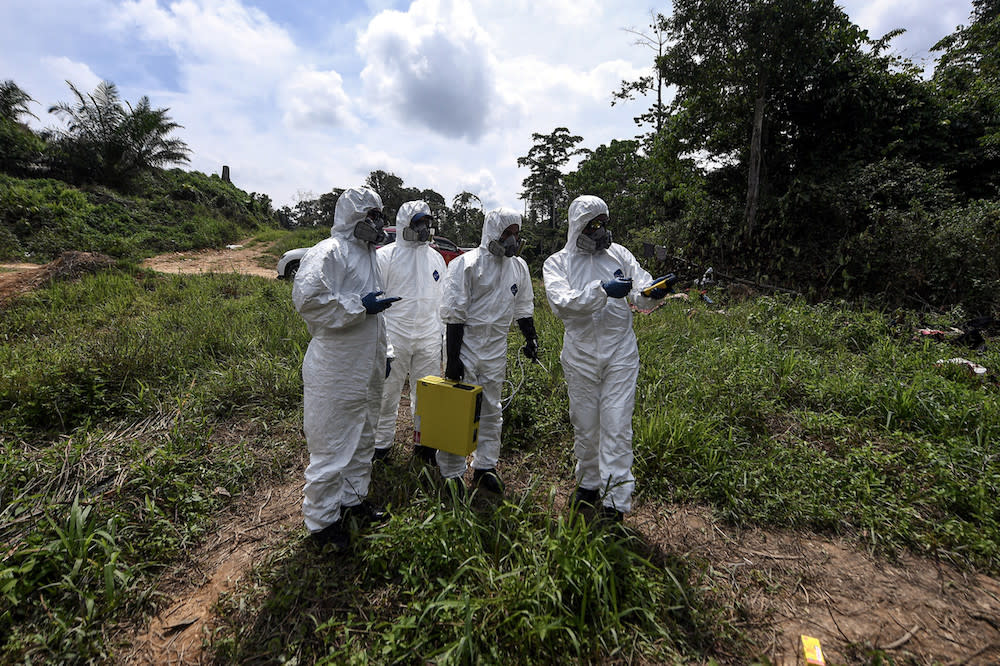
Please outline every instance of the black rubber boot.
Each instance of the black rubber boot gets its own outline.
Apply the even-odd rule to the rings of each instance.
[[[595,489],[588,489],[581,487],[577,487],[572,502],[578,505],[585,505],[589,507],[593,507],[596,506],[599,499],[599,490]]]
[[[359,504],[341,508],[341,521],[348,525],[353,520],[360,530],[372,525],[381,525],[388,521],[390,517],[389,513],[383,509],[378,507],[366,500],[362,500]]]
[[[430,465],[436,465],[436,456],[437,450],[433,448],[415,443],[413,454],[414,458],[422,463]]]
[[[387,460],[390,456],[392,452],[392,445],[383,449],[376,448],[373,455],[373,462],[383,462]]]
[[[318,531],[310,533],[309,538],[314,545],[320,548],[326,548],[338,553],[347,551],[350,546],[350,532],[345,526],[343,518]]]
[[[620,511],[611,506],[603,505],[597,510],[597,520],[603,524],[614,525],[622,522],[624,514]]]
[[[495,469],[475,469],[473,476],[473,485],[489,492],[499,495],[503,495],[505,490],[504,484]]]

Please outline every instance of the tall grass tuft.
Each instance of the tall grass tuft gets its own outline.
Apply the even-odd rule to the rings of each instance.
[[[577,663],[581,661],[641,661],[664,663],[695,655],[714,640],[711,619],[699,591],[689,585],[692,573],[686,565],[649,548],[640,538],[597,528],[572,511],[563,515],[554,509],[554,495],[537,484],[494,507],[443,504],[437,493],[419,493],[379,532],[361,537],[351,556],[342,556],[335,567],[323,565],[305,543],[300,550],[278,553],[259,579],[257,592],[270,595],[266,601],[248,604],[245,597],[232,598],[226,612],[230,623],[216,655],[224,661],[241,661],[253,655],[274,662],[295,654],[299,659],[321,663]],[[265,637],[285,620],[285,644],[274,643]],[[236,608],[257,608],[251,618]]]

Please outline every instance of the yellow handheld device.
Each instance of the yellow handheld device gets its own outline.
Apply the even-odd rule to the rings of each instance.
[[[477,448],[479,422],[482,403],[482,386],[466,384],[434,376],[427,376],[418,380],[416,389],[417,397],[416,413],[420,418],[421,444],[457,455],[467,456]]]
[[[673,284],[677,282],[678,279],[675,274],[670,273],[655,283],[641,290],[641,294],[646,297],[650,297],[653,290],[658,288],[661,289],[671,290]]]

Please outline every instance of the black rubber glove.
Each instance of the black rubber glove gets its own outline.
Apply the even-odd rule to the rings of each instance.
[[[534,324],[533,317],[525,317],[517,320],[518,325],[525,339],[526,343],[522,348],[522,352],[528,359],[537,363],[540,362],[538,356],[538,339]]]
[[[392,358],[387,356],[386,361],[386,369],[385,378],[388,378],[391,372]]]
[[[464,366],[460,358],[460,352],[464,335],[464,324],[446,324],[446,357],[445,378],[455,381],[461,381],[464,377]]]

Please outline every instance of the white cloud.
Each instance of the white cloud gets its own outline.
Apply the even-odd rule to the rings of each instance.
[[[361,124],[351,111],[352,102],[343,87],[343,78],[335,71],[322,72],[313,70],[301,69],[290,76],[289,80],[282,86],[279,98],[279,104],[284,110],[283,120],[288,127],[305,129],[342,126],[357,131]]]
[[[406,12],[384,11],[373,19],[358,39],[358,50],[367,63],[361,75],[366,91],[366,98],[388,107],[399,122],[425,128],[443,136],[477,141],[488,131],[496,131],[508,106],[496,84],[495,63],[490,51],[490,42],[471,10],[470,4],[463,0],[416,0]]]
[[[81,93],[87,93],[93,91],[103,80],[87,64],[73,61],[63,56],[56,57],[46,56],[40,59],[41,67],[46,76],[63,82],[68,81],[74,84]],[[61,101],[71,101],[72,93],[64,82],[56,96]]]
[[[181,0],[163,8],[154,0],[135,0],[122,4],[112,26],[121,29],[138,28],[147,39],[166,42],[184,60],[195,62],[210,62],[220,66],[229,63],[239,67],[251,67],[259,71],[280,70],[296,53],[298,49],[284,30],[275,24],[261,11],[232,0],[207,1]]]

